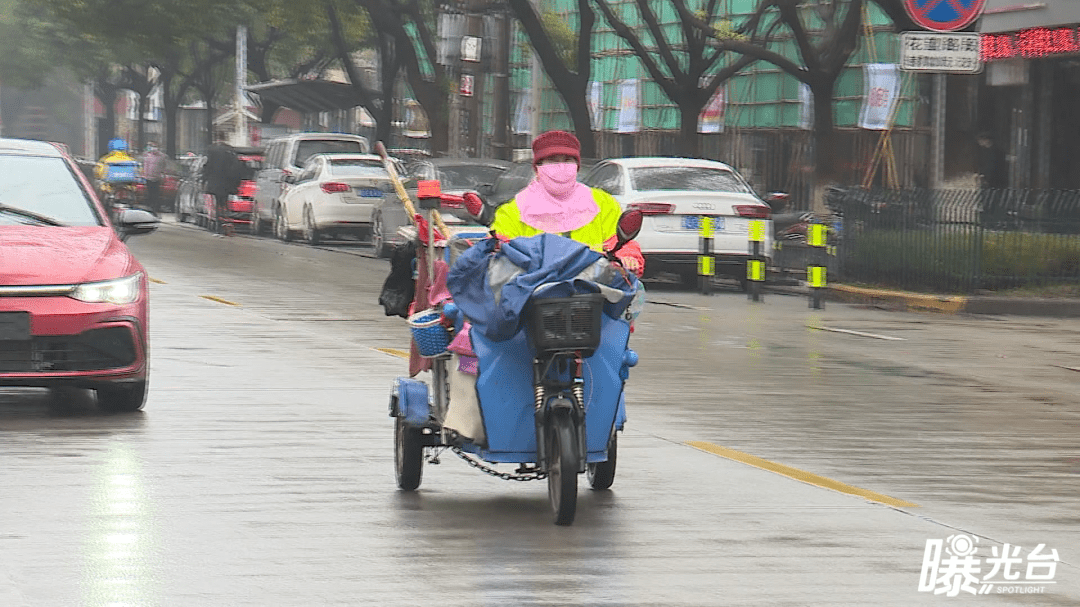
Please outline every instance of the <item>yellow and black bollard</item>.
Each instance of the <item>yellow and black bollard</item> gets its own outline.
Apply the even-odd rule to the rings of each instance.
[[[762,301],[762,286],[765,279],[766,264],[763,250],[766,226],[765,221],[759,219],[749,220],[749,227],[750,257],[747,263],[747,285],[748,297],[754,301]]]
[[[826,286],[827,244],[827,225],[815,223],[808,226],[808,243],[816,253],[817,263],[808,265],[807,270],[807,282],[810,289],[810,307],[814,309],[823,309],[822,294]]]
[[[701,293],[707,295],[711,294],[712,279],[715,274],[715,260],[712,254],[713,228],[712,217],[708,216],[701,216],[700,221],[700,252],[698,260],[698,266],[699,284]]]

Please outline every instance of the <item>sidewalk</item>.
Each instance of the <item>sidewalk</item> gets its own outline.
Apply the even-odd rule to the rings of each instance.
[[[1044,298],[989,296],[943,296],[887,289],[858,287],[841,284],[830,284],[827,288],[825,297],[827,301],[868,305],[892,310],[933,312],[947,314],[981,314],[1080,318],[1080,298]],[[765,285],[767,291],[809,297],[809,288],[802,286]]]

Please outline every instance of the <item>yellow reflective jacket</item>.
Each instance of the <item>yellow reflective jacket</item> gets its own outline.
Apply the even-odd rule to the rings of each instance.
[[[568,236],[572,239],[582,243],[598,252],[604,252],[604,245],[616,236],[617,225],[621,210],[617,201],[605,191],[595,188],[591,188],[594,200],[600,209],[597,215],[586,225],[572,231]],[[545,232],[527,224],[521,218],[521,213],[515,198],[497,209],[494,220],[490,227],[498,235],[507,239],[534,236]]]
[[[100,158],[95,168],[95,174],[98,180],[104,180],[106,172],[106,165],[119,162],[137,162],[134,158],[123,151],[113,151]]]

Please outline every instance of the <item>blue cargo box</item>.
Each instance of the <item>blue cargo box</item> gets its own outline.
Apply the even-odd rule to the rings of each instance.
[[[104,180],[107,182],[130,182],[137,181],[139,177],[139,168],[138,163],[134,162],[107,163]]]

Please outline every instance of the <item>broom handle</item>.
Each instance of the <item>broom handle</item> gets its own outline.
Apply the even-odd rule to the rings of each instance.
[[[415,227],[419,227],[415,218],[417,212],[397,173],[393,163],[390,158],[382,141],[378,141],[375,145],[376,152],[382,159],[385,168],[390,176],[396,192],[400,200],[404,206],[411,222]],[[444,221],[442,220],[441,213],[435,212],[430,213],[429,225],[431,223],[430,219],[434,219],[434,224],[438,227],[444,237],[448,238],[450,233]],[[432,243],[429,233],[429,243]]]

